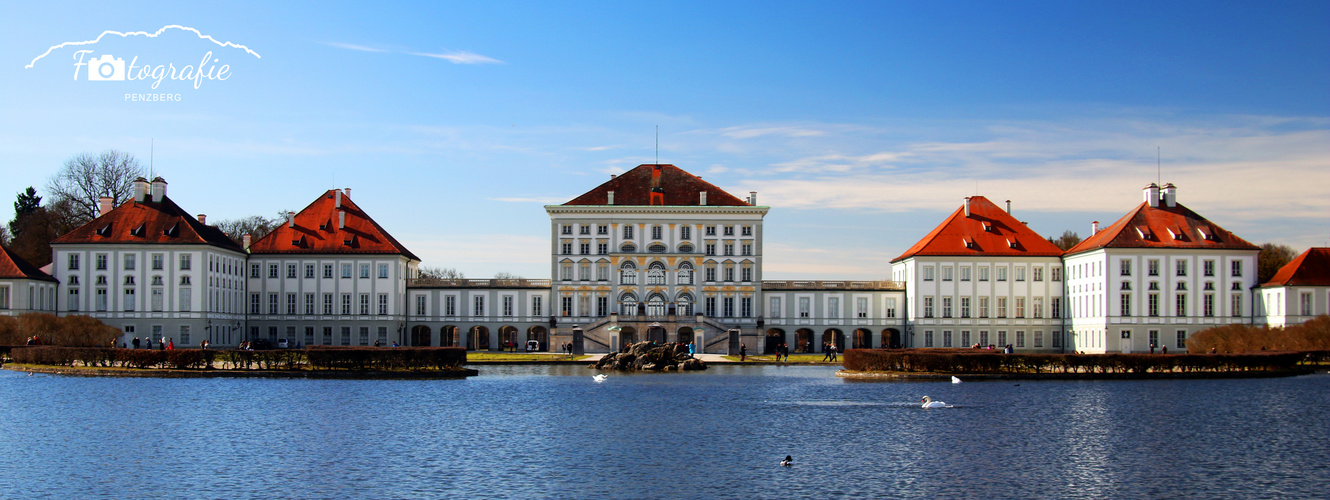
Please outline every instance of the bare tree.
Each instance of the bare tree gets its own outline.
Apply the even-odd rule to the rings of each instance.
[[[256,215],[237,219],[231,219],[218,221],[215,225],[234,241],[241,243],[244,234],[250,234],[256,239],[265,235],[277,226],[282,220],[281,218],[267,219],[261,216]]]
[[[524,278],[519,275],[513,273],[505,272],[499,272],[494,275],[492,279],[501,280],[519,280]]]
[[[1258,282],[1263,283],[1267,282],[1277,274],[1278,270],[1291,261],[1297,255],[1294,249],[1286,245],[1270,243],[1261,244],[1261,250],[1258,256]]]
[[[436,266],[422,266],[418,268],[419,279],[464,279],[465,277],[462,272],[454,268],[444,268]]]
[[[1048,241],[1064,251],[1068,250],[1081,242],[1081,239],[1077,233],[1067,229],[1059,238],[1048,237]]]
[[[131,154],[112,149],[99,154],[81,153],[67,160],[61,170],[49,180],[47,190],[50,194],[51,203],[68,202],[69,216],[80,225],[97,217],[99,210],[100,197],[111,197],[114,207],[133,197],[133,180],[144,175],[143,167]]]

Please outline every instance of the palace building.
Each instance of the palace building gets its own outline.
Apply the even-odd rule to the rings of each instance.
[[[300,212],[289,212],[275,229],[237,244],[201,216],[192,217],[167,197],[164,179],[134,181],[134,198],[115,208],[104,198],[99,217],[52,242],[54,262],[49,276],[0,251],[0,314],[40,311],[90,315],[124,331],[124,337],[168,338],[185,347],[207,340],[222,347],[252,339],[287,340],[288,345],[376,345],[457,346],[479,351],[533,345],[543,351],[568,342],[587,352],[609,352],[636,341],[695,342],[701,352],[772,352],[784,344],[794,352],[820,352],[825,344],[839,348],[1012,346],[1018,352],[1141,352],[1158,345],[1184,349],[1187,336],[1202,329],[1225,324],[1293,324],[1330,309],[1326,248],[1307,251],[1259,290],[1256,281],[1256,247],[1176,202],[1176,186],[1148,186],[1143,204],[1065,253],[1013,215],[1010,200],[1002,208],[982,196],[973,196],[891,264],[890,280],[763,280],[763,224],[770,207],[757,204],[757,192],[739,198],[674,165],[644,163],[562,204],[543,207],[550,219],[550,279],[437,279],[419,276],[420,259],[350,199],[350,189],[325,191]]]

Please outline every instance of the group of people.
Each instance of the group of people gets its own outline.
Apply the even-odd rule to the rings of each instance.
[[[832,343],[823,343],[823,351],[825,352],[824,359],[821,361],[828,362],[836,362],[838,349],[835,343],[831,342]]]
[[[42,345],[40,338],[36,336],[31,336],[26,339],[26,345],[31,346]]]
[[[131,342],[132,348],[137,349],[143,348],[146,343],[146,349],[153,349],[153,341],[151,337],[145,337],[141,339],[138,337],[134,337]],[[168,338],[163,337],[158,341],[159,350],[174,350],[174,342],[173,338],[168,339]]]
[[[790,350],[787,344],[783,343],[779,343],[775,348],[775,362],[788,362],[788,358]]]

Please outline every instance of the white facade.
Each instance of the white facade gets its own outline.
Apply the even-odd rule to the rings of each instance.
[[[410,346],[450,346],[465,347],[470,350],[496,350],[512,344],[523,350],[528,340],[537,340],[541,351],[550,350],[549,328],[551,312],[549,280],[514,279],[510,280],[449,280],[418,279],[411,280],[407,299]]]
[[[291,344],[361,346],[402,342],[406,326],[406,280],[414,274],[417,262],[402,255],[358,254],[317,255],[305,254],[256,254],[250,256],[246,264],[248,270],[246,296],[248,338],[287,339]]]
[[[0,315],[15,316],[31,312],[42,313],[56,313],[57,282],[43,280],[16,278],[0,278]]]

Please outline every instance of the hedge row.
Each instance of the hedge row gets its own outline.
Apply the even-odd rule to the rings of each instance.
[[[453,347],[376,348],[316,346],[301,350],[266,350],[262,351],[177,349],[163,350],[99,348],[93,347],[13,346],[10,355],[15,363],[60,366],[73,366],[77,363],[84,366],[138,368],[210,369],[219,364],[226,367],[239,369],[290,370],[300,369],[307,365],[316,369],[361,370],[446,370],[459,369],[466,361],[466,349]]]
[[[1295,351],[1330,350],[1330,316],[1323,315],[1312,319],[1302,324],[1279,328],[1260,327],[1248,325],[1229,325],[1203,330],[1192,335],[1187,340],[1188,351],[1194,353],[1204,353],[1212,351],[1219,353],[1259,352],[1264,350],[1287,351]]]
[[[1007,374],[1030,373],[1124,373],[1282,371],[1295,369],[1300,362],[1308,359],[1308,352],[1269,352],[1237,355],[1231,354],[1173,354],[1169,355],[1131,354],[1003,354],[994,352],[852,349],[845,352],[843,366],[849,371],[866,371]],[[1319,359],[1325,353],[1310,353]]]
[[[458,347],[372,348],[367,347],[312,346],[305,348],[305,354],[310,367],[317,369],[373,370],[387,371],[408,369],[413,370],[429,369],[438,370],[460,369],[466,361],[466,349]]]

